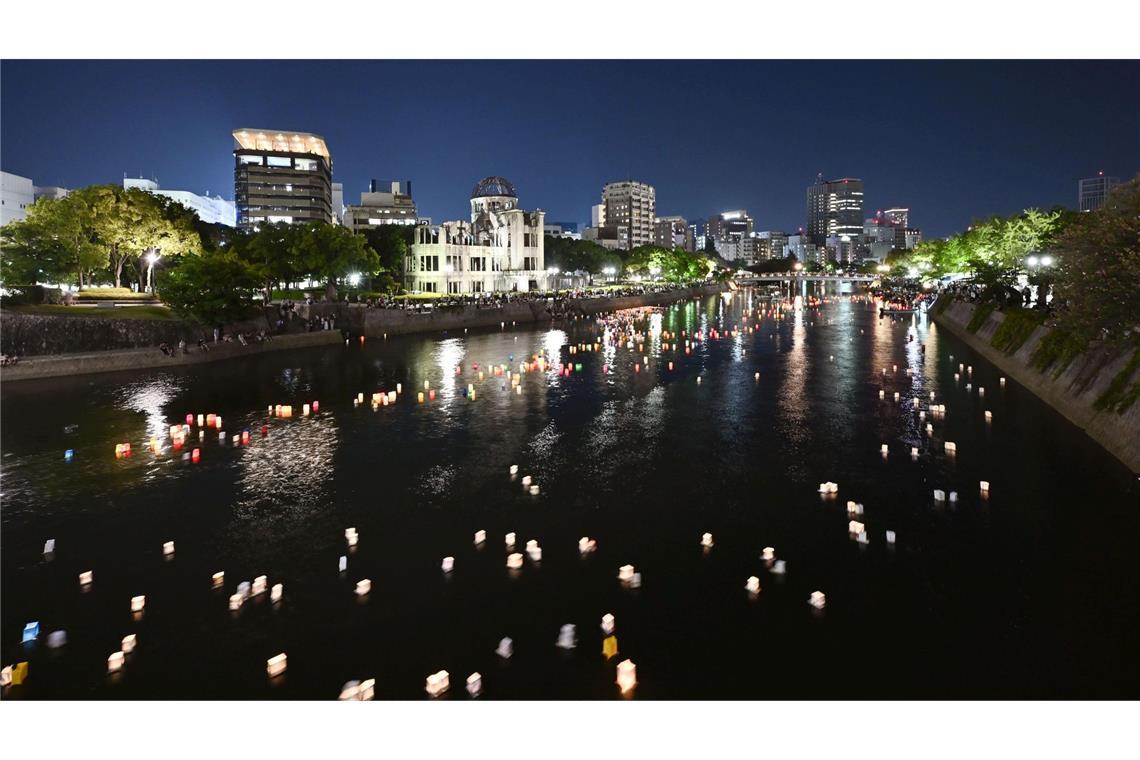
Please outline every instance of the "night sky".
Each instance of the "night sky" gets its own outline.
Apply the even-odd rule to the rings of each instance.
[[[411,179],[420,213],[439,221],[467,216],[470,187],[483,176],[499,174],[515,182],[523,208],[544,208],[550,221],[586,221],[605,181],[632,177],[657,186],[658,213],[700,218],[732,208],[748,208],[760,229],[792,230],[805,224],[805,188],[818,174],[864,178],[868,212],[898,204],[911,207],[911,222],[929,236],[950,234],[978,218],[1032,207],[1075,206],[1077,179],[1099,171],[1129,179],[1140,167],[1140,62],[554,61],[347,61],[3,61],[0,158],[3,170],[32,178],[37,184],[75,187],[135,176],[157,177],[162,187],[233,196],[232,129],[242,127],[315,132],[325,137],[333,158],[334,180],[344,182],[346,203],[357,203],[369,179]]]

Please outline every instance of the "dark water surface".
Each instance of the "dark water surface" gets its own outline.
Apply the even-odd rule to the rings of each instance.
[[[426,676],[447,669],[455,700],[473,670],[483,675],[484,698],[611,698],[616,662],[628,658],[637,664],[636,698],[1028,698],[1140,696],[1140,500],[1130,472],[1013,380],[1000,389],[997,370],[926,320],[880,320],[872,303],[846,300],[759,321],[760,329],[661,354],[660,330],[743,327],[742,312],[767,303],[748,291],[672,307],[656,319],[644,354],[622,348],[567,356],[567,346],[597,334],[593,321],[449,336],[420,336],[258,356],[212,365],[4,385],[2,411],[2,664],[29,661],[29,679],[6,698],[334,698],[349,679],[376,678],[376,698],[423,699]],[[478,381],[471,366],[520,362],[541,350],[582,364],[580,373],[524,373],[519,396],[499,377]],[[216,433],[175,453],[167,431],[187,413],[221,413],[227,436],[251,428],[250,446],[218,445]],[[279,605],[262,594],[232,613],[227,604],[238,583],[262,574],[285,588]],[[508,573],[503,535],[541,543],[542,561]],[[405,392],[392,408],[353,407],[355,394],[394,389],[399,381]],[[109,678],[105,661],[129,632],[139,639],[121,674]],[[601,654],[600,618],[612,612],[621,654],[608,662]],[[848,535],[848,499],[865,504],[866,547]],[[928,408],[930,390],[948,410],[944,419],[917,420],[910,398]],[[624,589],[615,576],[627,562],[643,575],[641,589]],[[768,545],[788,564],[786,576],[773,575],[759,554]],[[286,675],[267,679],[266,660],[281,651],[289,655]],[[541,486],[534,497],[507,474],[512,463]],[[576,624],[578,648],[556,649],[559,628]],[[268,418],[267,404],[294,404],[291,420]],[[515,656],[503,661],[493,652],[504,635],[514,639]],[[824,501],[815,491],[822,480],[839,483],[838,498]],[[426,378],[440,395],[422,406],[414,401]],[[23,626],[39,620],[39,642],[21,644]],[[934,503],[934,488],[958,491],[958,503]],[[47,649],[47,633],[66,629],[66,647]],[[579,557],[580,536],[597,538],[597,553]],[[141,620],[131,617],[130,597],[147,597]],[[806,603],[815,589],[827,594],[822,613]],[[764,590],[751,599],[743,585],[756,574]],[[115,459],[115,443],[131,441],[132,457]],[[360,544],[346,551],[346,527],[358,529]],[[302,418],[300,404],[316,399],[321,412]],[[374,584],[364,599],[352,591],[362,577]],[[194,445],[203,451],[198,465],[180,458]],[[152,435],[166,447],[157,457],[145,445]],[[212,589],[211,574],[224,570],[224,588]],[[87,591],[77,581],[85,569],[95,573]],[[41,553],[48,537],[58,545],[50,560]],[[711,552],[699,546],[704,531],[715,536]],[[461,395],[469,381],[478,387],[475,402]],[[979,480],[992,483],[989,500],[979,497]],[[439,569],[448,554],[456,559],[450,576]],[[166,560],[161,546],[172,539],[177,552]],[[481,528],[488,536],[481,549],[471,539]],[[974,368],[955,382],[959,362]]]

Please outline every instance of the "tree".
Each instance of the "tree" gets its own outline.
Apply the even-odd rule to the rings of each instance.
[[[251,272],[263,285],[266,301],[270,298],[275,285],[293,282],[304,276],[304,272],[297,259],[295,242],[298,236],[300,228],[287,223],[265,223],[253,232],[235,234],[231,239],[228,248],[251,268]]]
[[[162,299],[177,315],[209,325],[238,320],[247,317],[254,304],[253,297],[260,283],[257,275],[250,266],[231,251],[222,249],[209,251],[203,254],[182,256],[159,276],[157,288]]]
[[[1140,175],[1108,193],[1104,208],[1073,216],[1052,247],[1055,260],[1055,300],[1063,304],[1057,319],[1059,327],[1084,341],[1102,339],[1109,345],[1140,345],[1140,235]]]
[[[622,259],[619,254],[594,241],[545,236],[544,243],[544,257],[547,267],[555,267],[565,272],[585,272],[596,275],[602,273],[608,268],[612,268],[616,271],[622,268]]]
[[[28,208],[26,219],[10,223],[3,230],[3,270],[0,274],[6,284],[34,284],[40,282],[65,282],[73,279],[80,288],[89,281],[91,273],[107,264],[106,251],[94,242],[95,235],[92,217],[82,195],[82,191],[78,191],[62,199],[43,198]]]
[[[351,272],[370,275],[379,269],[379,259],[376,253],[367,243],[364,237],[356,234],[344,227],[322,222],[314,222],[297,226],[297,236],[294,240],[294,254],[304,272],[312,278],[326,280],[326,297],[331,300],[336,298],[338,281]]]

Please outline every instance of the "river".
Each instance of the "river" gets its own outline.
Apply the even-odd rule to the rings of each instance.
[[[644,352],[618,345],[567,353],[599,335],[595,320],[354,343],[182,368],[4,384],[0,397],[2,664],[30,663],[25,683],[6,689],[6,698],[335,699],[346,681],[373,678],[379,699],[423,699],[426,676],[448,670],[451,699],[464,699],[467,675],[480,672],[484,699],[618,699],[614,666],[627,658],[637,665],[634,699],[1103,698],[1140,696],[1140,507],[1133,475],[1050,408],[921,316],[880,319],[875,304],[856,297],[771,311],[763,293],[748,290],[669,306],[646,319]],[[262,575],[284,588],[279,602],[262,593],[229,610],[237,585]],[[519,376],[520,394],[490,366],[530,361],[541,352],[552,361]],[[131,632],[138,638],[121,671],[108,676],[107,658]],[[618,656],[603,658],[601,617],[614,615]],[[187,445],[175,452],[168,430],[195,414]],[[212,427],[198,440],[197,414],[221,414],[226,441]],[[523,568],[509,572],[504,534],[514,531]],[[639,589],[618,582],[618,568],[630,563],[642,577]],[[371,407],[373,392],[403,389],[395,405]],[[576,625],[576,649],[555,646],[565,624]],[[268,678],[266,660],[284,651],[286,673]],[[759,555],[767,546],[787,565],[780,576]],[[866,544],[849,534],[850,519],[866,524]],[[39,621],[39,639],[21,643],[27,622]],[[514,640],[509,660],[494,653],[503,636]],[[276,404],[293,404],[291,419],[266,413]],[[66,630],[67,644],[51,649],[47,635]],[[816,493],[825,480],[839,484],[835,498]],[[583,535],[597,540],[594,553],[578,553]],[[956,491],[957,501],[934,501],[933,490]],[[525,555],[532,538],[542,546],[539,562]],[[807,602],[817,589],[827,596],[822,611]],[[135,595],[146,595],[140,616],[129,609]],[[526,474],[540,487],[535,496],[520,484]],[[115,445],[131,443],[131,456],[116,458]],[[847,501],[863,504],[862,516],[848,516]],[[358,544],[346,547],[345,529],[356,528]],[[744,589],[750,575],[759,579],[758,595]],[[316,400],[320,410],[305,417],[301,405]],[[372,581],[369,594],[354,593],[360,579]],[[229,439],[248,428],[248,445]],[[705,334],[686,354],[693,330]]]

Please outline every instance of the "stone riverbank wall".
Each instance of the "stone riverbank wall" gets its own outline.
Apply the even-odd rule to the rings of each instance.
[[[275,336],[271,341],[243,346],[236,343],[212,343],[212,329],[173,320],[140,320],[5,313],[0,320],[2,353],[20,356],[20,361],[0,371],[2,382],[98,372],[158,368],[215,361],[269,351],[343,343],[340,328],[347,327],[352,334],[376,337],[460,330],[464,328],[497,327],[501,322],[532,323],[550,322],[546,301],[512,303],[502,308],[477,309],[471,306],[439,309],[424,313],[391,309],[367,309],[362,306],[334,303],[298,304],[296,310],[298,318],[336,316],[336,330],[294,333]],[[586,315],[649,305],[663,305],[686,299],[709,296],[722,291],[726,286],[716,285],[649,294],[614,298],[583,299],[575,302],[573,313]],[[227,332],[273,330],[278,310],[271,306],[263,317],[225,328]],[[174,357],[164,356],[157,346],[164,341],[174,347],[184,337],[192,352]],[[195,347],[199,338],[205,338],[211,349],[202,353]]]
[[[1027,388],[1088,434],[1092,438],[1135,472],[1140,472],[1140,402],[1135,403],[1122,413],[1097,409],[1095,403],[1121,371],[1127,366],[1131,357],[1130,351],[1107,361],[1104,354],[1094,349],[1078,357],[1059,375],[1052,368],[1041,372],[1032,364],[1032,357],[1037,346],[1050,329],[1039,326],[1018,349],[1008,354],[994,347],[990,342],[1006,317],[995,309],[973,334],[967,328],[974,314],[975,304],[954,301],[934,309],[934,321],[949,331],[1013,379]]]

